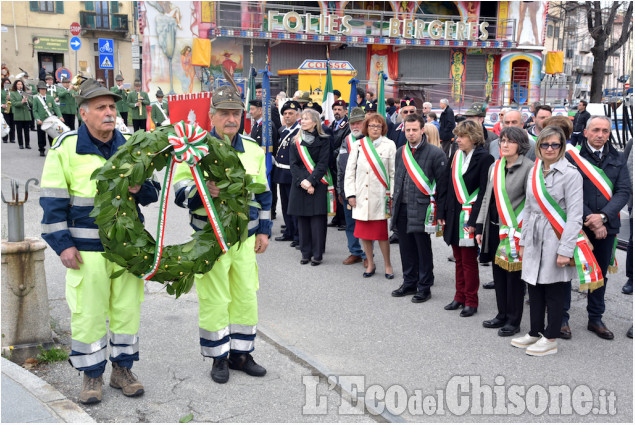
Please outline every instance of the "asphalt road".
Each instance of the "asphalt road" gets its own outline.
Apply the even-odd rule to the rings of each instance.
[[[266,253],[259,256],[260,286],[259,298],[260,332],[254,357],[270,371],[262,381],[232,373],[231,382],[222,388],[209,380],[210,361],[203,361],[199,355],[195,297],[194,292],[176,300],[166,294],[158,283],[146,283],[146,298],[142,308],[141,361],[134,368],[148,391],[139,401],[122,398],[108,388],[103,404],[86,410],[100,422],[172,422],[193,411],[195,421],[370,421],[380,418],[359,407],[360,398],[395,420],[449,422],[633,422],[633,343],[624,335],[633,322],[632,296],[623,295],[625,253],[618,251],[619,273],[608,276],[605,323],[617,335],[614,341],[605,341],[586,330],[586,296],[573,289],[571,315],[572,341],[559,341],[559,354],[542,358],[529,357],[480,323],[496,315],[494,291],[481,289],[478,314],[468,319],[442,309],[454,295],[454,264],[447,261],[450,250],[440,238],[433,241],[435,277],[431,300],[423,304],[412,304],[409,298],[392,298],[389,293],[400,285],[402,276],[397,244],[390,247],[396,277],[386,281],[380,254],[376,276],[364,280],[362,265],[343,266],[341,262],[347,255],[345,234],[329,227],[323,265],[316,267],[299,265],[300,253],[286,243],[271,241]],[[47,249],[46,264],[52,323],[62,341],[68,341],[69,313],[64,298],[64,270],[53,251]],[[2,145],[2,190],[6,197],[10,176],[23,181],[30,177],[40,177],[43,161],[35,151],[18,151],[16,145]],[[40,371],[41,376],[69,397],[76,400],[80,376],[65,363]],[[186,213],[172,204],[168,211],[167,244],[182,243],[189,232]],[[34,188],[25,209],[26,236],[38,236],[41,211],[37,202],[40,188]],[[354,408],[339,396],[335,381],[355,395]],[[148,229],[155,229],[157,208],[144,208]],[[492,279],[490,267],[480,267],[481,284]],[[330,385],[323,376],[317,385],[311,383],[316,370],[332,378]],[[526,305],[520,333],[528,332],[529,309]],[[6,206],[2,206],[2,236],[6,239]],[[274,236],[280,234],[281,213],[274,226]],[[555,397],[556,389],[564,393],[562,400]],[[327,396],[321,405],[319,395]]]

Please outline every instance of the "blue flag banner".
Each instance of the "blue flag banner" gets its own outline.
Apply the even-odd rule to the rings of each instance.
[[[351,88],[349,105],[348,110],[349,118],[353,108],[357,105],[357,85],[360,81],[355,78],[352,78],[348,83],[350,84]]]
[[[266,69],[258,71],[258,72],[263,74],[262,89],[262,107],[263,111],[262,132],[262,145],[265,152],[265,157],[267,177],[269,181],[269,184],[271,184],[270,180],[271,176],[273,147],[272,142],[271,100],[270,85],[270,79],[271,73]]]

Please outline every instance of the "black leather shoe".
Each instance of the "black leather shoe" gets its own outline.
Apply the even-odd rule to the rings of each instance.
[[[622,288],[622,293],[625,294],[632,295],[633,291],[633,288],[632,281],[629,280]]]
[[[560,336],[561,339],[565,339],[568,340],[572,338],[572,335],[571,330],[569,326],[568,321],[563,321],[561,325]]]
[[[495,284],[493,280],[482,285],[484,289],[493,289],[495,288]]]
[[[290,244],[291,247],[295,247],[299,246],[299,242],[297,241],[292,241]]]
[[[462,317],[469,317],[474,315],[477,311],[477,307],[475,307],[465,306],[461,312],[460,315]]]
[[[19,149],[24,149],[24,147],[23,146],[19,146]],[[5,143],[6,143],[6,142],[5,141]]]
[[[236,370],[240,370],[251,376],[260,377],[265,376],[267,372],[265,368],[257,364],[254,360],[251,354],[246,354],[244,353],[239,355],[230,355],[228,363],[230,369]]]
[[[338,227],[339,225],[340,224],[336,221],[331,221],[328,225],[327,223],[327,227]]]
[[[45,157],[46,156],[44,151],[40,151],[40,153],[39,153],[41,157]]]
[[[213,381],[222,384],[227,382],[229,378],[229,374],[228,363],[227,357],[223,357],[219,358],[215,358],[214,361],[211,373],[211,377]]]
[[[30,150],[31,148],[28,144],[25,148]]]
[[[596,322],[589,322],[587,329],[593,332],[598,336],[603,339],[610,340],[614,339],[614,335],[604,324],[601,320]]]
[[[465,305],[454,300],[452,302],[444,307],[445,310],[456,310]]]
[[[455,258],[454,258],[453,254],[452,254],[448,256],[448,261],[453,262],[455,262]]]
[[[422,292],[418,292],[412,297],[411,301],[414,303],[422,303],[428,301],[431,297],[431,292],[426,292],[420,291]]]
[[[520,328],[518,327],[512,327],[504,326],[498,330],[498,335],[502,337],[507,337],[512,336],[520,332]]]
[[[408,289],[403,285],[397,289],[393,291],[392,291],[391,295],[394,297],[403,297],[408,295],[412,295],[416,294],[417,291],[414,289]]]
[[[493,319],[484,321],[483,323],[483,327],[488,328],[502,328],[505,324],[505,320],[499,319],[496,317]]]
[[[394,233],[389,237],[389,243],[392,244],[397,244],[399,242],[398,235]]]
[[[394,274],[392,273],[388,274],[390,273],[385,273],[385,278],[389,280],[395,279],[394,278]]]
[[[321,264],[321,261],[318,261],[314,260],[312,261],[311,262],[311,266],[317,266]]]
[[[305,265],[309,263],[310,261],[310,259],[301,259],[300,262],[300,264]]]
[[[284,236],[280,236],[278,237],[274,237],[275,241],[293,241],[293,238],[291,237]]]
[[[368,278],[373,276],[375,274],[376,268],[372,268],[374,269],[370,272],[364,272],[363,275],[364,278]]]
[[[339,225],[337,229],[339,231],[344,231],[346,230],[346,226],[344,225]]]
[[[633,337],[633,326],[631,326],[627,332],[626,337],[627,335],[627,337],[632,339]]]

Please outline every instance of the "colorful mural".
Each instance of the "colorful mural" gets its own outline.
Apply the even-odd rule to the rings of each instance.
[[[465,78],[466,54],[464,49],[456,48],[452,48],[450,56],[451,63],[450,68],[451,92],[454,103],[460,103],[462,97]]]
[[[519,46],[528,47],[533,46],[542,47],[544,43],[544,36],[545,24],[548,2],[542,1],[516,1],[512,2],[508,2],[509,9],[508,18],[516,21],[516,36],[515,40]]]
[[[501,57],[499,82],[504,89],[503,98],[513,103],[524,104],[539,100],[540,94],[540,74],[542,66],[542,57],[541,52],[532,53],[526,52],[506,52]]]
[[[388,78],[385,82],[385,97],[397,97],[398,91],[394,84],[398,77],[398,52],[394,52],[391,46],[373,45],[368,47],[367,52],[367,81],[368,79],[367,89],[377,94],[378,92],[378,78],[379,72],[383,71]]]
[[[493,97],[495,72],[495,55],[491,54],[487,54],[486,69],[485,94],[487,99],[491,101]]]

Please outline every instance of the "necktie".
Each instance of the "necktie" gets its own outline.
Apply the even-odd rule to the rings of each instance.
[[[602,160],[601,159],[601,151],[595,151],[594,154],[598,161]]]

